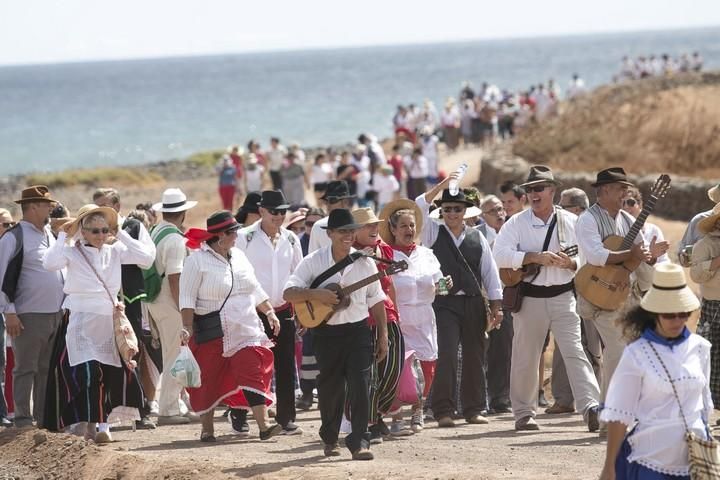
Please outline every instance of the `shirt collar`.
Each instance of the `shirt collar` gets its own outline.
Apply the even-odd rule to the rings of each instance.
[[[685,326],[680,336],[672,339],[667,339],[657,334],[654,329],[648,327],[642,332],[642,337],[649,341],[672,348],[686,341],[690,335],[690,330]]]

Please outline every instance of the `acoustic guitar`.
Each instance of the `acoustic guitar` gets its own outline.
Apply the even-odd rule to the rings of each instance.
[[[293,303],[294,310],[298,321],[304,328],[315,328],[321,326],[331,319],[334,313],[346,309],[350,304],[351,299],[350,294],[357,290],[366,286],[384,277],[398,273],[408,269],[408,265],[406,261],[389,263],[386,268],[378,271],[378,273],[344,287],[336,283],[331,283],[320,288],[333,290],[337,295],[339,303],[335,305],[328,305],[321,302],[313,301],[308,301]]]
[[[626,300],[630,291],[630,275],[640,264],[642,260],[632,258],[620,264],[615,264],[600,266],[586,264],[579,270],[575,278],[575,285],[577,292],[595,306],[605,310],[617,310]],[[664,197],[669,190],[671,178],[664,173],[656,180],[649,197],[645,199],[643,209],[625,237],[612,235],[603,240],[603,246],[612,251],[619,251],[631,249],[647,218],[654,208],[657,200]]]
[[[523,266],[519,269],[505,268],[499,268],[500,279],[505,286],[514,286],[518,284],[526,278],[531,278],[536,275],[540,267],[540,264],[528,264]],[[570,257],[575,257],[578,253],[578,249],[577,245],[573,245],[562,250],[562,253],[564,253]]]

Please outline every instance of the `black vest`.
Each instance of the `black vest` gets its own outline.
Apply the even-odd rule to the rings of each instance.
[[[8,298],[9,302],[14,302],[17,294],[17,286],[21,271],[23,260],[23,235],[20,223],[17,224],[5,232],[5,235],[13,235],[15,238],[15,249],[7,266],[5,274],[2,283],[2,290]]]
[[[481,282],[481,273],[482,245],[479,231],[473,228],[466,228],[465,237],[459,248],[467,262],[463,261],[454,243],[452,236],[445,226],[441,224],[437,239],[431,247],[440,264],[443,275],[450,275],[453,280],[453,287],[450,291],[451,296],[461,290],[468,296],[482,295],[477,282]],[[472,269],[472,273],[468,269],[468,265]]]

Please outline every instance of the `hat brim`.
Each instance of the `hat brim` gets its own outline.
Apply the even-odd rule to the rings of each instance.
[[[720,203],[720,185],[716,185],[708,190],[707,195],[708,193],[708,198],[715,203]]]
[[[476,217],[482,215],[482,210],[474,205],[467,207],[466,211],[463,217],[463,220]],[[438,208],[429,213],[429,218],[435,220],[442,220],[440,216],[441,208]]]
[[[605,185],[616,183],[618,183],[632,187],[636,186],[632,183],[627,181],[620,180],[616,180],[618,181],[612,181],[596,182],[591,184],[591,187],[596,188],[600,186]]]
[[[320,226],[320,228],[327,230],[340,230],[338,229],[347,230],[356,230],[361,228],[365,225],[354,223],[352,224],[348,224],[340,226],[332,227],[334,226]]]
[[[330,197],[331,198],[332,198],[336,201],[347,199],[354,199],[358,196],[354,195],[345,195],[341,196],[322,194],[324,195],[320,197],[320,199],[328,201]]]
[[[163,203],[161,202],[152,205],[152,209],[157,212],[161,212],[172,213],[180,212],[188,210],[196,206],[199,203],[196,201],[186,201],[186,203],[182,205],[177,207],[167,208],[163,208]]]
[[[547,183],[552,184],[555,186],[560,186],[563,184],[562,183],[556,180],[532,180],[534,181],[526,182],[520,185],[520,187],[525,188],[525,187],[540,184]]]
[[[448,199],[442,200],[444,199],[440,199],[435,202],[436,205],[441,206],[445,203],[457,203],[466,205],[466,207],[472,207],[476,205],[474,203],[467,200],[462,200]]]
[[[700,302],[695,294],[689,287],[685,286],[684,288],[677,290],[662,290],[652,287],[644,296],[641,301],[642,308],[650,312],[662,314],[669,313],[692,312],[700,308]]]
[[[379,235],[387,244],[396,244],[394,236],[391,232],[389,219],[397,210],[411,210],[414,212],[416,231],[415,240],[417,240],[423,228],[424,220],[423,213],[419,206],[412,200],[408,199],[400,199],[389,202],[385,205],[379,215],[379,219],[386,220],[379,225]]]
[[[14,203],[19,204],[30,203],[35,202],[35,203],[39,202],[58,203],[57,200],[51,199],[53,198],[41,197],[31,197],[33,198],[28,198],[16,200],[14,200]]]
[[[257,207],[261,207],[267,209],[286,209],[290,208],[290,204],[273,205],[271,206],[267,205],[263,205],[260,203],[258,203]]]
[[[707,234],[712,231],[715,230],[715,226],[717,222],[720,218],[720,213],[712,215],[705,218],[698,222],[697,227],[700,232],[704,234]]]
[[[72,237],[79,231],[82,220],[90,215],[97,213],[102,213],[109,227],[112,231],[116,231],[118,227],[118,213],[113,209],[109,207],[97,207],[82,213],[69,223],[64,229],[67,233],[67,237]]]

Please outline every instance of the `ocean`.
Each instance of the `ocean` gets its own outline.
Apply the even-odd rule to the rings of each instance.
[[[304,146],[339,144],[353,141],[360,132],[371,132],[382,138],[391,135],[391,119],[397,104],[420,103],[429,98],[440,109],[448,96],[456,96],[464,79],[477,87],[484,81],[515,91],[552,78],[563,88],[576,71],[590,88],[609,82],[619,70],[621,57],[665,53],[675,56],[697,50],[704,56],[706,69],[720,69],[720,28],[704,29],[526,39],[472,41],[456,43],[262,53],[156,59],[0,67],[0,176],[106,165],[131,165],[186,157],[192,153],[256,139],[266,148],[270,136],[279,136],[284,143],[298,142]]]

